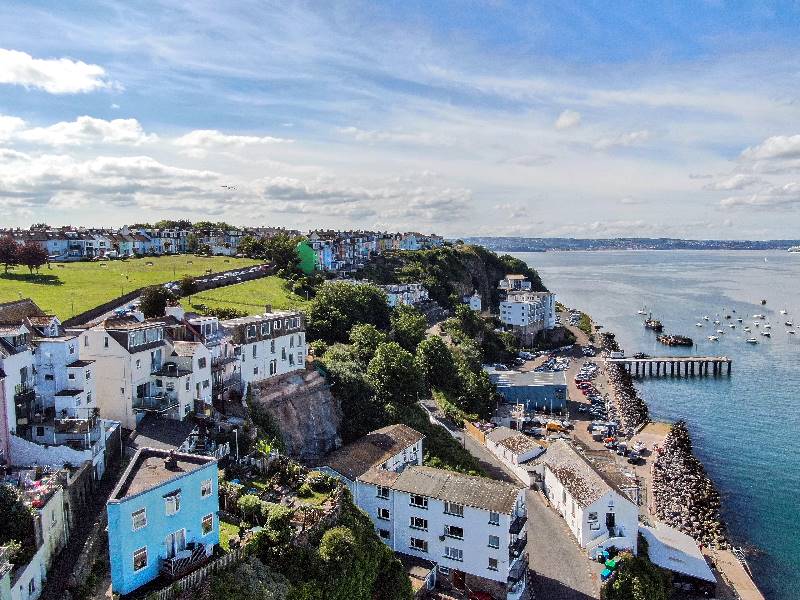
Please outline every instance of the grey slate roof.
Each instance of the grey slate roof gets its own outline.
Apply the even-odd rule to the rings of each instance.
[[[396,490],[416,494],[499,513],[512,514],[518,494],[521,488],[506,482],[424,466],[410,466],[403,470],[392,487]]]
[[[571,444],[564,440],[559,440],[549,445],[543,459],[544,464],[556,477],[580,506],[585,507],[591,504],[611,490],[622,492],[608,482],[585,457],[580,454]]]

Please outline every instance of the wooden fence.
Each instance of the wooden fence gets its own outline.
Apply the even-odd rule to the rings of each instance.
[[[184,590],[193,588],[198,586],[208,577],[215,572],[224,569],[233,563],[241,561],[244,555],[244,548],[239,548],[228,553],[208,563],[204,566],[184,577],[175,581],[168,587],[152,592],[146,596],[147,600],[172,600],[181,594]]]

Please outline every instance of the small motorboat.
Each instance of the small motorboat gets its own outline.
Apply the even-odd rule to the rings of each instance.
[[[767,317],[763,314],[754,314],[752,318],[756,319],[760,319],[762,320],[766,318]]]
[[[715,320],[714,323],[714,325],[720,325],[720,321],[719,320]]]
[[[715,331],[717,332],[715,333],[722,335],[724,335],[724,330],[720,329],[719,329]]]
[[[785,326],[792,327],[793,327],[793,322],[791,320],[787,320],[786,322],[785,320]]]
[[[767,304],[767,300],[766,299],[762,299],[761,302],[762,305],[766,305]]]
[[[706,316],[703,316],[703,320],[707,321],[711,320],[710,319],[708,315],[704,315]]]
[[[714,335],[709,335],[707,339],[710,341],[719,341],[719,337]]]
[[[737,318],[737,321],[740,323],[744,322],[743,321],[743,319],[741,318]]]
[[[771,333],[768,331],[763,331],[762,330],[761,335],[767,337],[771,337]]]
[[[750,327],[745,327],[744,326],[743,331],[748,332],[752,331],[751,330]]]
[[[760,323],[756,321],[752,323],[756,327],[760,327]]]
[[[637,311],[638,316],[639,315],[647,315],[648,313],[644,308]]]
[[[697,324],[696,322],[696,326],[699,327],[703,327],[703,324],[698,322]]]
[[[726,320],[729,320],[733,317],[729,314],[726,314],[725,317]]]
[[[746,343],[751,344],[757,344],[759,343],[757,339],[753,337],[746,339]]]
[[[771,324],[767,323],[764,325],[764,329],[771,329]]]
[[[732,329],[735,329],[736,325],[731,323],[731,324],[727,325]]]
[[[784,309],[782,309],[779,311],[781,315],[785,315],[788,314],[788,310]]]
[[[787,334],[791,335],[795,335],[797,333],[793,330],[787,330]]]

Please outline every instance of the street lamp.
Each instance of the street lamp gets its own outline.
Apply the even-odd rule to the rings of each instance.
[[[238,434],[238,428],[234,428],[233,433],[234,431],[235,439],[235,443],[236,457],[237,463],[239,460],[239,455]]]

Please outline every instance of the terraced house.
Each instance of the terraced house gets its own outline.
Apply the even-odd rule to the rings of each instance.
[[[332,453],[325,461],[323,470],[339,478],[350,488],[357,505],[370,515],[382,540],[396,552],[406,557],[429,562],[437,586],[487,594],[496,599],[519,599],[525,591],[527,567],[526,511],[524,489],[508,483],[422,466],[422,434],[404,425],[393,425],[372,432],[363,438]]]

